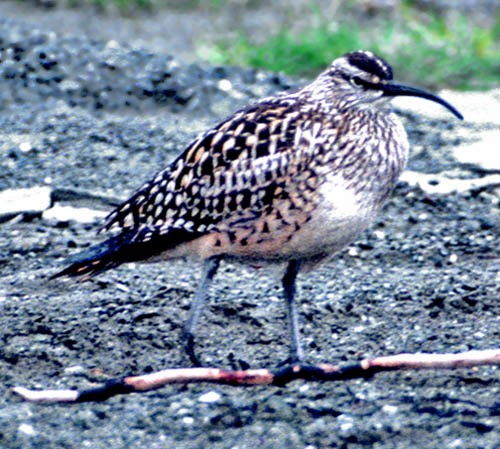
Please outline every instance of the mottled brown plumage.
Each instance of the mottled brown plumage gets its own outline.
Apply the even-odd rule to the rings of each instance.
[[[187,327],[188,353],[196,361],[193,349],[195,329],[207,289],[221,259],[227,257],[249,260],[283,260],[289,263],[283,282],[289,310],[293,357],[301,358],[294,305],[295,278],[301,266],[317,262],[333,254],[354,239],[372,220],[395,185],[407,159],[408,144],[405,132],[399,118],[389,110],[388,99],[398,95],[418,96],[440,103],[460,118],[460,114],[450,105],[438,97],[420,90],[392,83],[392,70],[386,62],[369,52],[357,51],[339,58],[313,82],[299,91],[268,98],[239,111],[195,140],[180,156],[109,215],[101,230],[113,233],[108,240],[76,256],[71,265],[59,274],[80,274],[93,275],[127,261],[165,259],[184,256],[194,256],[207,261],[204,279],[194,301],[192,315]]]

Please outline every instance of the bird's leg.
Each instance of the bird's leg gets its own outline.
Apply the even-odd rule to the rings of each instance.
[[[186,352],[194,366],[200,366],[201,364],[195,353],[194,346],[195,344],[196,330],[202,310],[208,296],[210,286],[220,264],[221,258],[219,257],[214,257],[206,260],[203,267],[203,276],[200,284],[196,292],[191,306],[190,315],[184,329],[185,347]]]
[[[290,346],[290,357],[288,361],[291,363],[302,361],[303,354],[300,343],[299,332],[299,323],[298,314],[295,301],[296,287],[296,279],[300,266],[300,262],[296,260],[291,260],[288,264],[284,275],[282,281],[284,291],[284,295],[287,305],[288,325],[291,339]]]

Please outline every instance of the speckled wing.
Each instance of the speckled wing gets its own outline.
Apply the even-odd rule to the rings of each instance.
[[[227,233],[231,240],[237,239],[239,230],[244,230],[248,234],[253,230],[271,233],[271,227],[279,228],[280,221],[283,225],[299,226],[289,222],[292,216],[305,220],[307,211],[311,211],[315,203],[313,196],[317,176],[312,176],[308,162],[312,157],[313,146],[306,132],[298,132],[297,123],[307,123],[300,108],[296,108],[295,97],[288,96],[265,100],[253,106],[238,112],[194,141],[172,164],[143,186],[127,201],[110,214],[102,228],[119,233],[134,231],[134,242],[147,242],[170,234],[174,230],[183,230],[183,240],[187,241],[211,232]],[[295,180],[292,187],[287,181],[292,176]]]

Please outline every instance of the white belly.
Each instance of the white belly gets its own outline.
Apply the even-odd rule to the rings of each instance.
[[[314,211],[313,218],[300,229],[290,242],[290,252],[307,257],[321,254],[326,255],[333,254],[348,244],[371,223],[380,207],[380,203],[366,192],[359,196],[340,176],[331,176],[320,188],[320,201],[318,208]]]

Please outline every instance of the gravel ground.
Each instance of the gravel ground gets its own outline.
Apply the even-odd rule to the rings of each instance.
[[[324,448],[328,447],[425,448],[497,448],[500,444],[498,369],[490,367],[450,372],[405,372],[381,374],[372,379],[332,383],[295,382],[285,387],[236,388],[213,385],[170,386],[147,394],[117,397],[103,403],[44,407],[22,402],[8,390],[19,385],[37,388],[84,387],[111,377],[186,365],[179,337],[199,275],[199,266],[183,260],[154,265],[127,265],[87,283],[49,279],[65,257],[95,240],[96,224],[67,220],[42,212],[4,216],[0,228],[0,446],[8,448],[254,448]],[[173,157],[201,130],[244,103],[293,84],[278,76],[249,70],[183,65],[174,59],[116,44],[66,37],[3,19],[0,23],[0,47],[4,48],[0,65],[0,190],[48,185],[53,204],[107,211]],[[402,182],[374,226],[331,262],[299,277],[301,319],[308,363],[354,360],[369,356],[407,352],[451,352],[499,347],[498,256],[499,239],[498,192],[494,186],[443,195],[431,194]],[[206,364],[222,367],[273,367],[288,354],[279,281],[281,267],[250,267],[227,263],[222,266],[200,331],[203,339],[200,350]],[[425,173],[448,173],[463,179],[484,177],[489,170],[459,163],[451,153],[466,137],[497,126],[489,123],[458,123],[452,118],[433,118],[407,113],[403,116],[416,151],[408,169]]]

